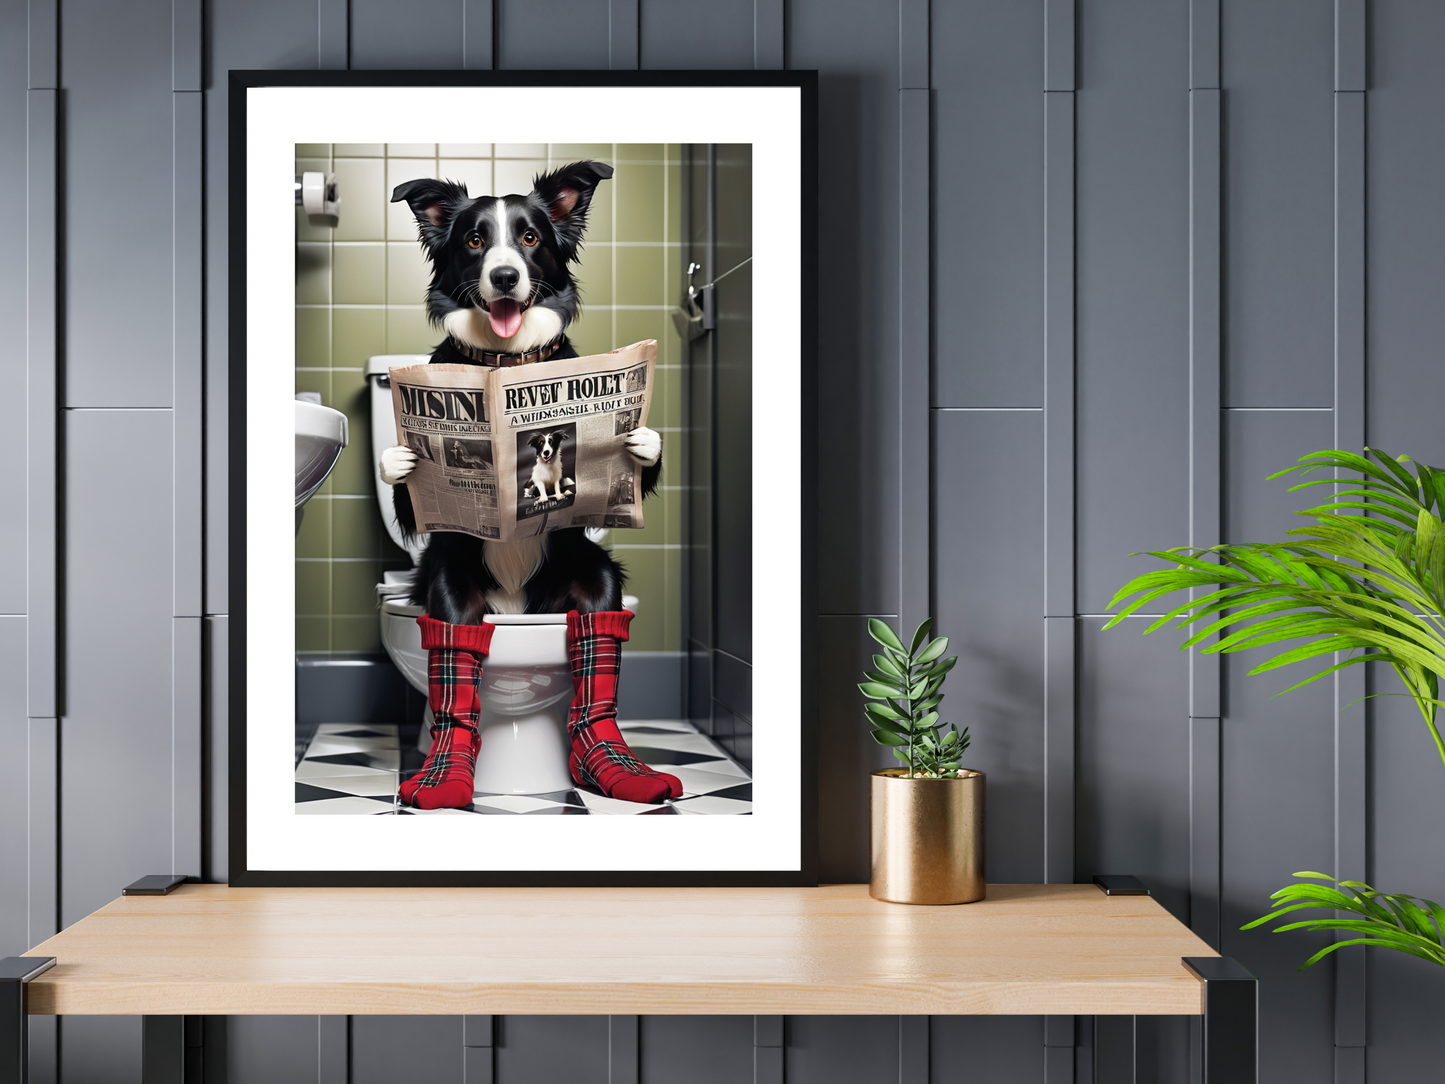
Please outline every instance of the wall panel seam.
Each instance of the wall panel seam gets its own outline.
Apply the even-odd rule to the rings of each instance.
[[[1069,92],[1076,89],[1077,15],[1075,0],[1044,0],[1044,75],[1046,92],[1061,91]]]
[[[203,155],[204,133],[203,102],[201,92],[180,91],[173,94],[172,387],[173,492],[173,616],[199,616],[202,608],[203,497],[204,477],[203,301],[204,279],[203,222]]]
[[[495,29],[496,13],[494,0],[462,0],[463,20],[463,57],[462,68],[470,70],[490,70],[496,68],[496,50]]]
[[[203,9],[201,0],[172,0],[172,91],[202,91],[202,61]]]
[[[1189,139],[1189,419],[1188,535],[1191,546],[1215,545],[1222,539],[1222,342],[1223,132],[1221,124],[1220,0],[1190,0]],[[1217,950],[1222,936],[1221,714],[1222,676],[1220,657],[1191,651],[1185,711],[1188,730],[1189,842],[1189,924],[1195,933]]]
[[[1193,547],[1218,544],[1221,535],[1222,407],[1221,323],[1222,319],[1222,144],[1220,91],[1213,89],[1190,90],[1190,144],[1189,453],[1189,542]],[[1220,715],[1220,656],[1190,652],[1189,715],[1203,719]]]
[[[1044,563],[1043,570],[1044,637],[1043,764],[1043,880],[1048,883],[1075,882],[1078,650],[1076,584],[1076,255],[1076,32],[1077,10],[1074,0],[1045,0],[1043,112],[1043,349]],[[1063,1058],[1051,1052],[1062,1032],[1045,1027],[1045,1084],[1062,1084],[1073,1079],[1073,1055]],[[1068,1038],[1074,1035],[1073,1019],[1069,1017]]]
[[[348,70],[350,61],[350,14],[348,0],[317,0],[317,66],[319,70]]]
[[[59,214],[59,92],[53,88],[27,91],[27,225],[26,286],[27,454],[27,715],[33,718],[59,717],[60,630],[59,563],[60,413],[59,409]]]
[[[59,82],[59,23],[58,0],[28,0],[27,9],[27,89],[57,89]]]
[[[754,64],[755,70],[780,70],[786,68],[785,26],[786,21],[785,0],[753,0]]]
[[[1072,617],[1075,613],[1075,513],[1074,498],[1075,476],[1075,193],[1074,96],[1072,92],[1045,92],[1044,187],[1044,347],[1045,537],[1044,600],[1046,617]]]
[[[926,1015],[914,1016],[899,1016],[898,1021],[899,1049],[898,1054],[898,1084],[930,1084],[930,1043],[931,1017]]]
[[[910,258],[911,236],[907,224],[917,216],[919,208],[931,208],[930,92],[925,89],[899,88],[899,204],[897,214],[899,226],[898,438],[897,455],[898,484],[897,535],[899,550],[898,591],[900,622],[905,636],[931,613],[930,582],[931,577],[930,524],[933,490],[932,455],[920,466],[916,456],[907,455],[907,444],[923,433],[932,447],[930,403],[931,260]],[[902,5],[914,4],[917,0],[902,0]]]
[[[638,1084],[640,1071],[640,1017],[636,1015],[608,1016],[608,1084]]]
[[[930,29],[931,15],[930,0],[898,0],[899,26],[899,89],[930,89]]]
[[[640,9],[639,0],[609,0],[608,6],[609,18],[609,69],[614,70],[637,70],[640,66]]]
[[[58,0],[28,0],[26,33],[25,236],[25,545],[26,604],[25,857],[25,936],[28,948],[59,932],[61,909],[60,852],[61,633],[60,610],[60,454],[63,416],[60,411],[60,243],[63,214],[59,182],[61,124],[59,24]],[[30,1061],[38,1077],[58,1078],[58,1025],[52,1020],[30,1027]]]
[[[1366,123],[1367,22],[1364,0],[1335,0],[1334,185],[1334,391],[1333,434],[1335,447],[1357,452],[1366,445],[1367,312],[1366,307]],[[1362,667],[1354,667],[1334,674],[1334,876],[1362,879],[1368,878],[1368,702],[1364,700],[1370,676]],[[1363,947],[1350,947],[1333,953],[1335,1084],[1363,1084],[1369,996],[1366,956]],[[1347,471],[1336,473],[1348,484]]]
[[[32,718],[27,721],[26,742],[26,797],[27,911],[26,934],[28,945],[36,945],[59,931],[59,862],[60,728],[58,718]]]

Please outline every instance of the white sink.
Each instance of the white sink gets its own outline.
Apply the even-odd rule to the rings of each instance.
[[[337,410],[307,401],[297,400],[295,404],[295,506],[299,509],[326,480],[348,442],[348,424],[346,416]]]

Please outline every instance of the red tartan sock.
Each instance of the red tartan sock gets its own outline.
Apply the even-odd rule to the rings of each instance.
[[[567,723],[572,749],[569,760],[572,776],[577,783],[595,786],[608,796],[631,802],[652,803],[683,796],[679,778],[652,770],[635,757],[616,726],[617,687],[620,670],[620,643],[628,638],[628,626],[634,614],[625,610],[581,614],[575,610],[568,613],[568,647],[575,692]]]
[[[421,770],[400,785],[402,800],[420,809],[461,808],[472,803],[474,768],[479,741],[478,726],[478,683],[481,673],[481,661],[488,653],[494,625],[485,622],[479,625],[452,625],[424,615],[417,618],[422,634],[422,645],[429,650],[429,702],[435,719],[431,729],[434,742]]]

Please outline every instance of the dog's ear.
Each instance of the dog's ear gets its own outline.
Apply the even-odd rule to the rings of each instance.
[[[406,201],[417,220],[421,239],[430,251],[445,243],[452,217],[460,207],[470,199],[465,185],[454,182],[431,179],[419,179],[401,183],[393,191],[391,202]]]
[[[540,448],[543,441],[543,437],[541,433],[534,433],[529,439],[528,444],[535,449]]]
[[[552,433],[552,437],[554,444],[560,446],[566,439],[568,435],[566,430],[557,430]]]
[[[609,164],[593,161],[582,161],[563,166],[556,170],[536,177],[530,198],[546,212],[552,222],[565,258],[575,261],[586,225],[587,213],[597,184],[612,177],[614,170]]]

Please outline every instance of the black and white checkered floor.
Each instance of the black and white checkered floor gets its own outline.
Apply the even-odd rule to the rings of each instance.
[[[420,756],[407,741],[405,749],[396,724],[321,723],[295,767],[296,813],[331,815],[743,815],[752,813],[751,774],[687,721],[625,721],[618,725],[638,759],[683,781],[684,797],[663,805],[649,805],[615,800],[585,786],[547,794],[525,795],[477,793],[468,809],[416,810],[399,803],[398,783],[420,767]]]

